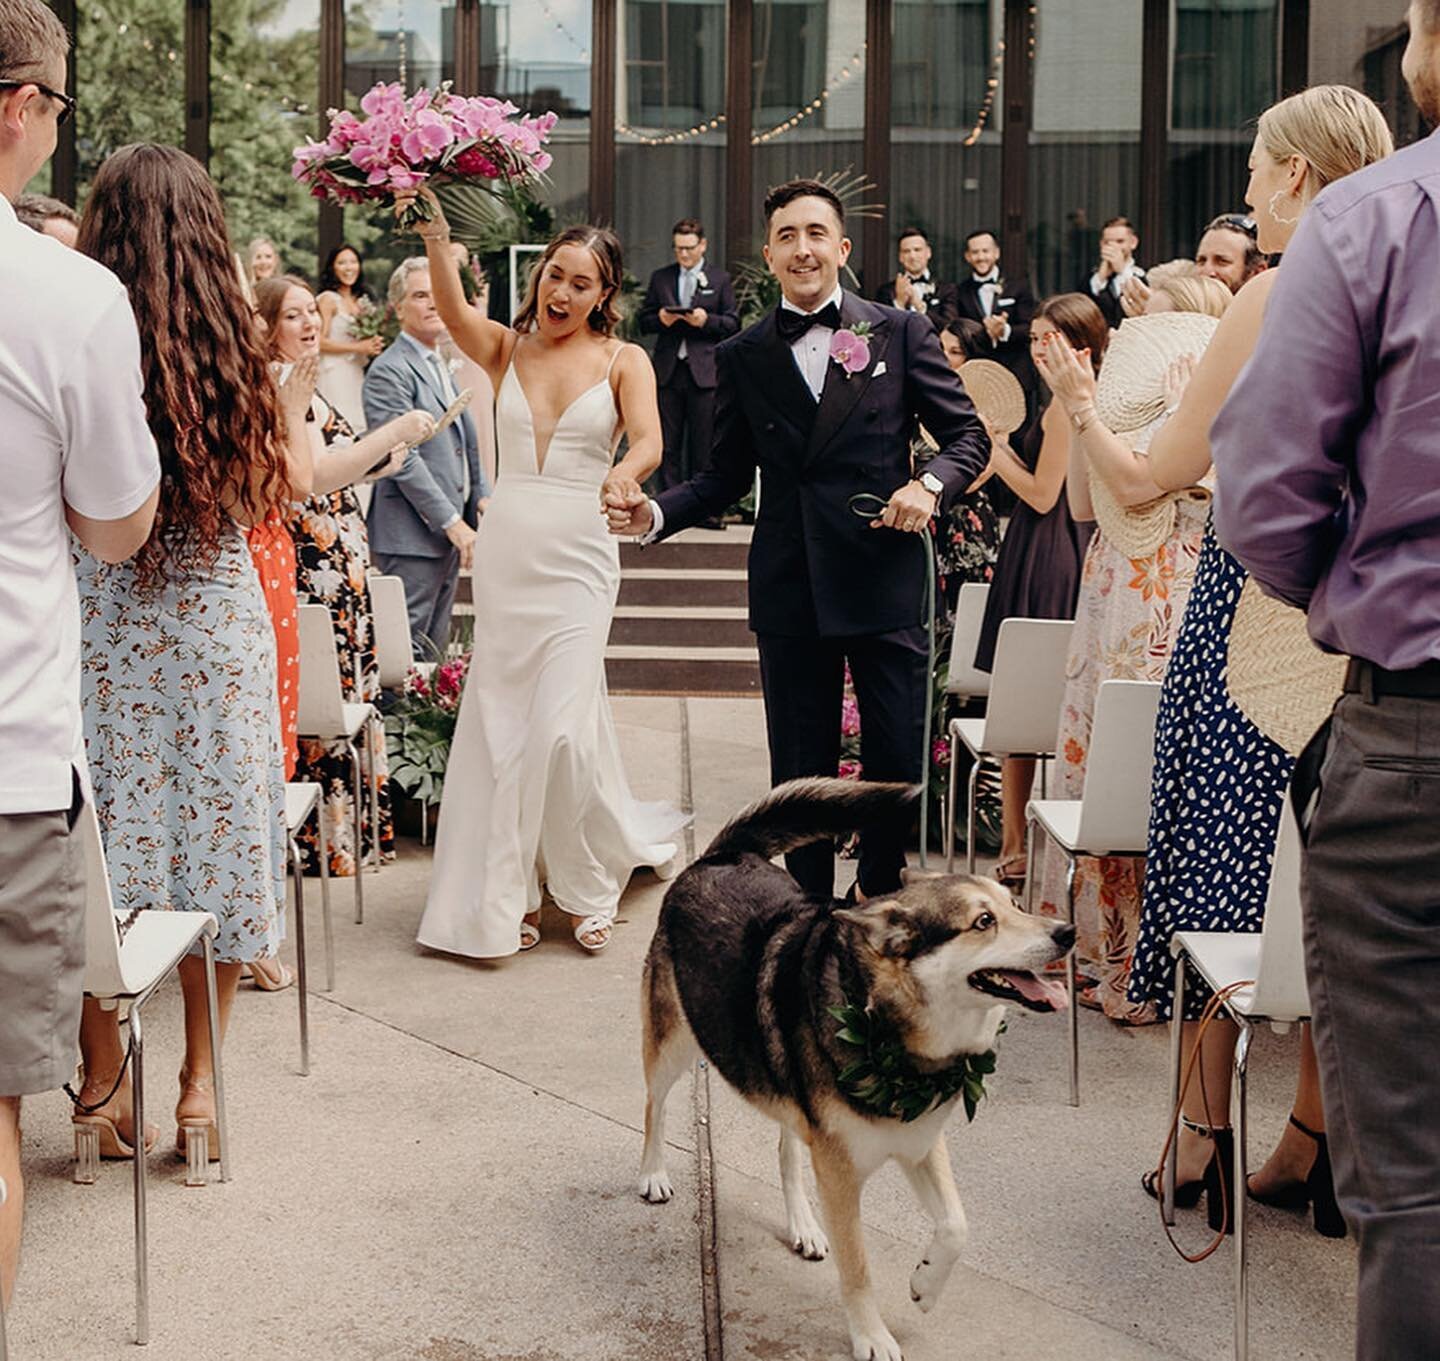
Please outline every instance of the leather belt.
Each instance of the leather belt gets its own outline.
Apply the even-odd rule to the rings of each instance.
[[[1390,670],[1360,658],[1352,658],[1348,665],[1344,688],[1346,693],[1362,694],[1368,701],[1380,696],[1440,699],[1440,661],[1429,661],[1417,667],[1403,670]]]

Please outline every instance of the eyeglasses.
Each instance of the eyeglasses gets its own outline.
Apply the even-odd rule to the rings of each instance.
[[[1205,230],[1228,229],[1238,231],[1252,238],[1256,238],[1258,234],[1258,227],[1254,219],[1246,215],[1238,214],[1225,214],[1218,216],[1209,223]]]
[[[61,107],[56,119],[57,125],[65,123],[74,113],[77,107],[75,99],[38,81],[7,79],[0,81],[0,88],[22,88],[26,86],[33,86],[41,94],[59,103]]]

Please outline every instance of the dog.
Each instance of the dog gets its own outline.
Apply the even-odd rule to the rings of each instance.
[[[668,1091],[701,1052],[748,1101],[780,1124],[779,1159],[789,1243],[806,1260],[823,1260],[833,1243],[855,1361],[901,1361],[901,1350],[880,1315],[870,1284],[861,1229],[860,1200],[864,1180],[890,1157],[899,1161],[934,1226],[934,1235],[910,1278],[911,1297],[923,1312],[932,1309],[965,1243],[966,1225],[942,1131],[959,1101],[978,1098],[942,1081],[994,1047],[1007,1002],[1048,1013],[1067,1005],[1063,985],[1032,972],[1063,958],[1074,945],[1075,927],[1024,914],[996,882],[972,876],[908,872],[902,890],[853,906],[811,899],[770,857],[887,819],[909,820],[919,791],[905,785],[804,778],[782,785],[728,823],[704,853],[676,879],[665,896],[642,976],[643,1062],[647,1089],[640,1194],[653,1204],[668,1201],[674,1192],[664,1164],[664,1105]],[[901,1111],[887,1104],[899,1086],[879,1092],[855,1079],[856,1023],[865,1027],[914,1081]],[[829,1241],[816,1218],[803,1185],[801,1148],[809,1147]]]

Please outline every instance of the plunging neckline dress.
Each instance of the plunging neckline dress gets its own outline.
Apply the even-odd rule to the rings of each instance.
[[[599,490],[612,465],[618,418],[608,374],[572,401],[557,421],[541,463],[532,412],[512,358],[495,399],[499,477],[478,534],[473,570],[475,643],[447,768],[431,882],[417,940],[428,948],[475,957],[501,957],[518,951],[522,917],[539,908],[544,888],[567,914],[613,919],[632,870],[672,862],[684,817],[672,806],[641,803],[632,796],[623,766],[605,684],[604,654],[620,583],[619,550],[599,511]]]

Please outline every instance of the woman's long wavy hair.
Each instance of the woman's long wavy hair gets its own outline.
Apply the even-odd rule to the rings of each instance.
[[[155,528],[133,562],[139,589],[154,593],[167,580],[210,571],[215,565],[232,506],[255,522],[289,497],[282,417],[263,342],[239,283],[218,192],[199,162],[175,147],[136,143],[117,150],[102,164],[93,183],[80,224],[78,248],[114,272],[126,286],[139,331],[147,419],[160,451],[162,478]]]
[[[602,291],[601,299],[588,318],[590,330],[607,337],[612,336],[622,320],[618,304],[624,281],[623,255],[619,239],[611,229],[590,225],[577,225],[563,231],[549,242],[540,258],[532,268],[523,301],[512,323],[515,330],[524,333],[535,329],[538,323],[538,288],[544,272],[557,252],[564,246],[576,245],[590,251],[597,263]]]

